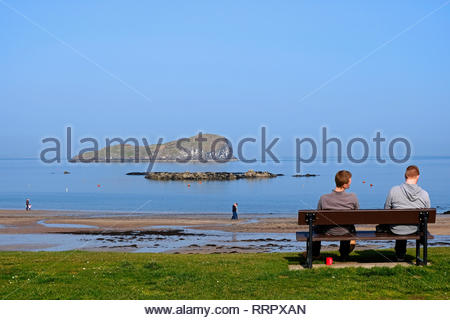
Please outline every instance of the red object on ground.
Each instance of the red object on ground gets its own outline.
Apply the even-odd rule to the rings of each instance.
[[[326,265],[332,265],[333,263],[333,258],[331,257],[327,257],[326,260]]]

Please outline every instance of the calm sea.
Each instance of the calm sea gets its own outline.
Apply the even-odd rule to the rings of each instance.
[[[147,164],[120,163],[86,164],[75,163],[43,164],[38,160],[8,159],[0,161],[0,208],[24,209],[25,198],[30,198],[33,209],[85,210],[148,213],[158,212],[173,213],[196,212],[194,213],[231,212],[232,202],[239,202],[239,213],[271,213],[280,215],[294,213],[299,209],[315,208],[321,194],[330,192],[333,188],[335,172],[341,169],[349,169],[353,174],[353,182],[350,191],[355,192],[359,199],[361,208],[382,208],[387,193],[392,186],[402,183],[405,166],[391,163],[381,165],[372,160],[360,165],[346,163],[339,164],[332,160],[327,165],[318,162],[303,166],[303,173],[319,174],[319,177],[303,178],[294,178],[295,170],[295,161],[283,160],[279,163],[266,163],[244,164],[240,162],[233,162],[222,164],[199,164],[157,163],[152,171],[246,171],[250,169],[265,170],[286,175],[275,179],[256,180],[185,182],[170,182],[150,181],[141,176],[127,176],[126,173],[132,171],[146,171]],[[407,164],[417,164],[421,170],[420,185],[429,192],[433,207],[437,207],[439,212],[450,210],[450,157],[424,157],[415,159]],[[62,174],[66,169],[71,174]]]

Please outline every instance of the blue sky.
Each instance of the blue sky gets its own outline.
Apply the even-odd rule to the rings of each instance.
[[[37,156],[42,148],[40,139],[51,136],[63,138],[65,126],[72,126],[77,140],[88,135],[102,140],[106,137],[147,137],[151,142],[162,136],[166,140],[193,135],[199,131],[223,134],[233,140],[248,136],[258,137],[261,125],[268,126],[269,136],[280,136],[279,154],[293,154],[294,137],[318,137],[321,126],[327,126],[331,135],[347,140],[357,136],[372,138],[379,129],[387,139],[400,136],[410,139],[416,155],[449,155],[450,119],[450,6],[443,0],[401,1],[82,1],[22,1],[0,0],[0,136],[2,143],[0,157]]]

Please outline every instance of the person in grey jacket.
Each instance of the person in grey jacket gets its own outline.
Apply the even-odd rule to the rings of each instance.
[[[346,190],[350,188],[352,177],[352,173],[346,170],[341,170],[335,174],[335,180],[336,188],[333,189],[331,193],[322,195],[319,200],[317,208],[319,210],[330,210],[349,209],[354,210],[359,209],[359,203],[357,197],[354,193],[346,192]],[[314,232],[330,235],[346,235],[357,232],[354,225],[323,225],[314,227]],[[340,241],[340,245],[339,250],[342,260],[347,259],[350,253],[354,249],[356,242],[354,241],[344,240],[346,241]],[[320,241],[313,241],[312,246],[312,251],[313,257],[317,259],[320,257],[321,243]]]
[[[388,194],[385,204],[385,209],[394,209],[431,208],[430,199],[428,193],[420,187],[417,184],[420,175],[419,168],[416,166],[412,165],[407,167],[405,174],[405,183],[393,187]],[[404,235],[412,234],[418,231],[417,225],[390,225],[389,229],[393,234]],[[407,240],[396,240],[395,250],[398,261],[403,261],[406,253]]]

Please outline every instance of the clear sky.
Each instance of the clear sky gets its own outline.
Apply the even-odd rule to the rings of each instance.
[[[328,126],[330,134],[346,140],[356,136],[371,138],[378,129],[388,138],[400,136],[410,139],[416,155],[450,155],[450,4],[443,0],[397,1],[101,1],[48,1],[0,0],[0,157],[37,156],[42,146],[40,139],[51,136],[62,137],[66,126],[72,125],[76,139],[90,135],[99,139],[117,136],[146,136],[151,142],[162,136],[165,140],[193,135],[199,131],[222,134],[234,140],[247,136],[258,137],[261,125],[267,125],[269,136],[281,136],[280,154],[291,154],[294,137],[318,137],[321,126]]]

